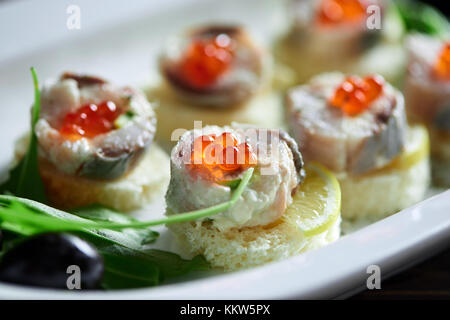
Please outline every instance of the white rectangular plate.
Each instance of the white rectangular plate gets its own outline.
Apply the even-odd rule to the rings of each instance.
[[[36,66],[40,79],[56,76],[66,70],[97,74],[120,84],[142,85],[151,81],[155,74],[155,63],[158,52],[165,38],[186,26],[206,22],[235,22],[245,25],[266,44],[280,28],[284,19],[279,0],[219,1],[193,0],[148,1],[136,0],[126,2],[117,0],[35,1],[23,0],[19,2],[8,2],[0,6],[0,88],[1,106],[0,129],[0,167],[3,174],[11,158],[14,140],[28,129],[29,110],[33,97],[29,66]],[[325,298],[345,297],[365,287],[368,266],[375,264],[381,268],[382,279],[426,258],[450,244],[450,191],[446,191],[404,211],[347,236],[324,248],[275,263],[245,271],[223,274],[145,289],[103,292],[74,292],[24,288],[19,286],[0,284],[0,298],[12,299],[16,298],[65,299],[79,298],[100,299],[228,299]],[[75,3],[81,10],[81,30],[66,29],[67,7]],[[162,214],[164,206],[162,197],[155,204],[139,213],[139,217],[148,219]],[[169,233],[164,228],[156,247],[173,250],[173,242]]]

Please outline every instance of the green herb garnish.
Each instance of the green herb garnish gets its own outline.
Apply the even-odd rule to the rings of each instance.
[[[0,195],[0,225],[2,229],[14,232],[22,235],[29,236],[45,232],[70,231],[90,237],[93,240],[101,240],[133,249],[141,249],[143,244],[156,240],[158,236],[156,232],[146,229],[138,230],[134,229],[114,230],[99,227],[94,229],[93,227],[101,223],[105,224],[124,223],[134,223],[136,220],[108,209],[102,207],[102,214],[106,219],[106,211],[108,214],[108,222],[95,219],[88,219],[63,211],[52,208],[38,202],[26,199],[18,198],[12,196]],[[98,210],[95,205],[89,213],[93,215],[98,215]],[[84,208],[79,210],[87,216],[88,208]],[[120,220],[117,218],[120,214]]]
[[[130,110],[120,115],[114,122],[114,127],[117,129],[123,128],[126,124],[132,120],[135,115],[135,114],[131,111]]]
[[[32,109],[30,142],[26,153],[17,166],[10,171],[8,180],[1,185],[0,186],[0,193],[10,193],[23,198],[32,199],[43,203],[47,203],[47,199],[45,193],[44,185],[41,179],[38,168],[38,155],[37,138],[35,132],[35,126],[39,118],[40,108],[40,94],[37,76],[34,68],[31,68],[32,78],[33,76],[35,101]]]
[[[202,256],[197,256],[190,260],[182,259],[176,254],[160,250],[152,249],[136,251],[116,246],[102,248],[98,249],[104,260],[105,268],[102,285],[106,289],[118,289],[143,287],[156,285],[163,281],[170,279],[179,277],[195,271],[204,271],[209,269],[209,265]]]
[[[442,37],[447,37],[450,33],[450,27],[447,19],[440,11],[429,5],[418,1],[406,0],[400,0],[392,2],[397,9],[408,32],[414,31],[426,34]]]
[[[235,190],[240,183],[241,181],[241,179],[236,179],[232,180],[226,180],[222,182],[220,182],[220,184],[226,186],[230,187],[231,190]]]
[[[233,193],[229,201],[206,208],[185,213],[175,214],[163,219],[148,221],[134,221],[125,223],[107,222],[97,219],[95,221],[84,219],[69,213],[61,211],[31,200],[5,195],[0,195],[0,224],[3,228],[13,231],[12,228],[19,229],[21,228],[30,234],[35,234],[34,230],[41,231],[49,231],[58,230],[71,231],[96,230],[103,229],[116,230],[132,228],[137,229],[160,225],[184,222],[190,221],[212,216],[225,211],[232,207],[238,200],[251,178],[254,169],[250,167],[244,175],[238,186]]]

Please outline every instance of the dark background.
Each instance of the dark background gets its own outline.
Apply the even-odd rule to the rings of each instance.
[[[432,5],[437,8],[447,16],[450,16],[450,4],[448,0],[424,0],[426,1],[421,1]]]

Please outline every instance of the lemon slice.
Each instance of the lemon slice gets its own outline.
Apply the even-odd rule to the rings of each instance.
[[[293,203],[288,207],[282,218],[287,222],[294,223],[299,226],[305,236],[308,237],[322,233],[332,227],[340,215],[341,199],[341,193],[338,181],[332,173],[319,164],[311,163],[306,166],[306,177],[293,199]]]

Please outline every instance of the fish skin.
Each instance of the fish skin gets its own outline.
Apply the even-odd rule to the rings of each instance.
[[[225,108],[242,108],[248,100],[270,82],[272,77],[272,58],[263,48],[254,43],[249,34],[242,27],[230,25],[230,26],[211,25],[189,30],[184,34],[177,37],[173,37],[161,55],[159,61],[159,71],[177,96],[193,105],[218,109]],[[209,37],[221,34],[225,33],[236,42],[234,62],[230,70],[215,83],[204,88],[194,88],[179,75],[179,61],[182,57],[184,48],[190,40]]]
[[[288,35],[289,40],[293,46],[297,46],[309,54],[314,59],[326,64],[335,60],[343,62],[356,57],[361,54],[377,45],[382,37],[382,33],[379,29],[371,30],[367,27],[366,22],[367,18],[363,18],[359,23],[349,24],[340,24],[324,27],[319,25],[316,21],[319,9],[320,1],[312,0],[295,0],[290,2],[289,7],[289,11],[292,17],[292,27]],[[382,1],[368,0],[366,2],[368,6],[373,4],[380,8],[380,12],[383,20],[386,10],[386,6]]]
[[[241,197],[232,208],[209,219],[218,230],[226,230],[232,228],[250,227],[269,224],[275,221],[281,216],[292,201],[292,194],[300,183],[300,174],[297,170],[292,150],[282,138],[273,137],[272,143],[268,144],[266,139],[273,133],[269,130],[269,134],[265,134],[259,129],[251,131],[255,128],[233,124],[233,126],[221,128],[216,126],[209,126],[199,129],[186,132],[172,151],[171,156],[171,179],[166,196],[167,214],[174,214],[203,208],[227,201],[231,195],[231,189],[227,186],[219,184],[192,171],[189,166],[193,137],[211,133],[220,134],[225,131],[234,133],[238,138],[240,142],[246,141],[256,150],[263,150],[260,148],[268,147],[266,153],[258,152],[258,160],[252,180]],[[273,166],[274,170],[263,174],[263,169]],[[244,172],[239,172],[235,178],[239,179]],[[250,132],[256,132],[254,136]]]
[[[415,34],[408,37],[406,41],[406,46],[408,54],[408,65],[404,91],[408,118],[413,122],[419,122],[436,128],[445,132],[450,132],[450,103],[450,82],[446,81],[440,81],[432,76],[432,69],[436,60],[444,43],[442,40],[428,36]]]
[[[353,174],[360,174],[384,166],[402,151],[405,143],[407,126],[404,108],[404,100],[402,95],[389,84],[385,84],[383,95],[373,102],[370,108],[359,115],[351,117],[344,114],[340,109],[329,106],[327,102],[336,88],[346,76],[339,73],[330,73],[314,77],[309,84],[297,87],[290,90],[285,96],[286,114],[292,135],[297,142],[306,161],[316,161],[336,172],[347,172]]]
[[[80,76],[66,73],[58,80],[48,81],[44,86],[41,93],[41,113],[35,130],[38,140],[39,156],[44,158],[54,165],[62,172],[91,179],[110,180],[119,178],[124,175],[136,165],[145,151],[151,146],[156,129],[156,118],[151,105],[147,101],[141,92],[128,87],[117,87],[97,77]],[[89,103],[98,103],[106,100],[114,101],[117,107],[131,110],[135,115],[131,121],[124,127],[95,137],[91,139],[83,138],[72,142],[61,135],[57,129],[65,115],[76,110],[82,105]]]

